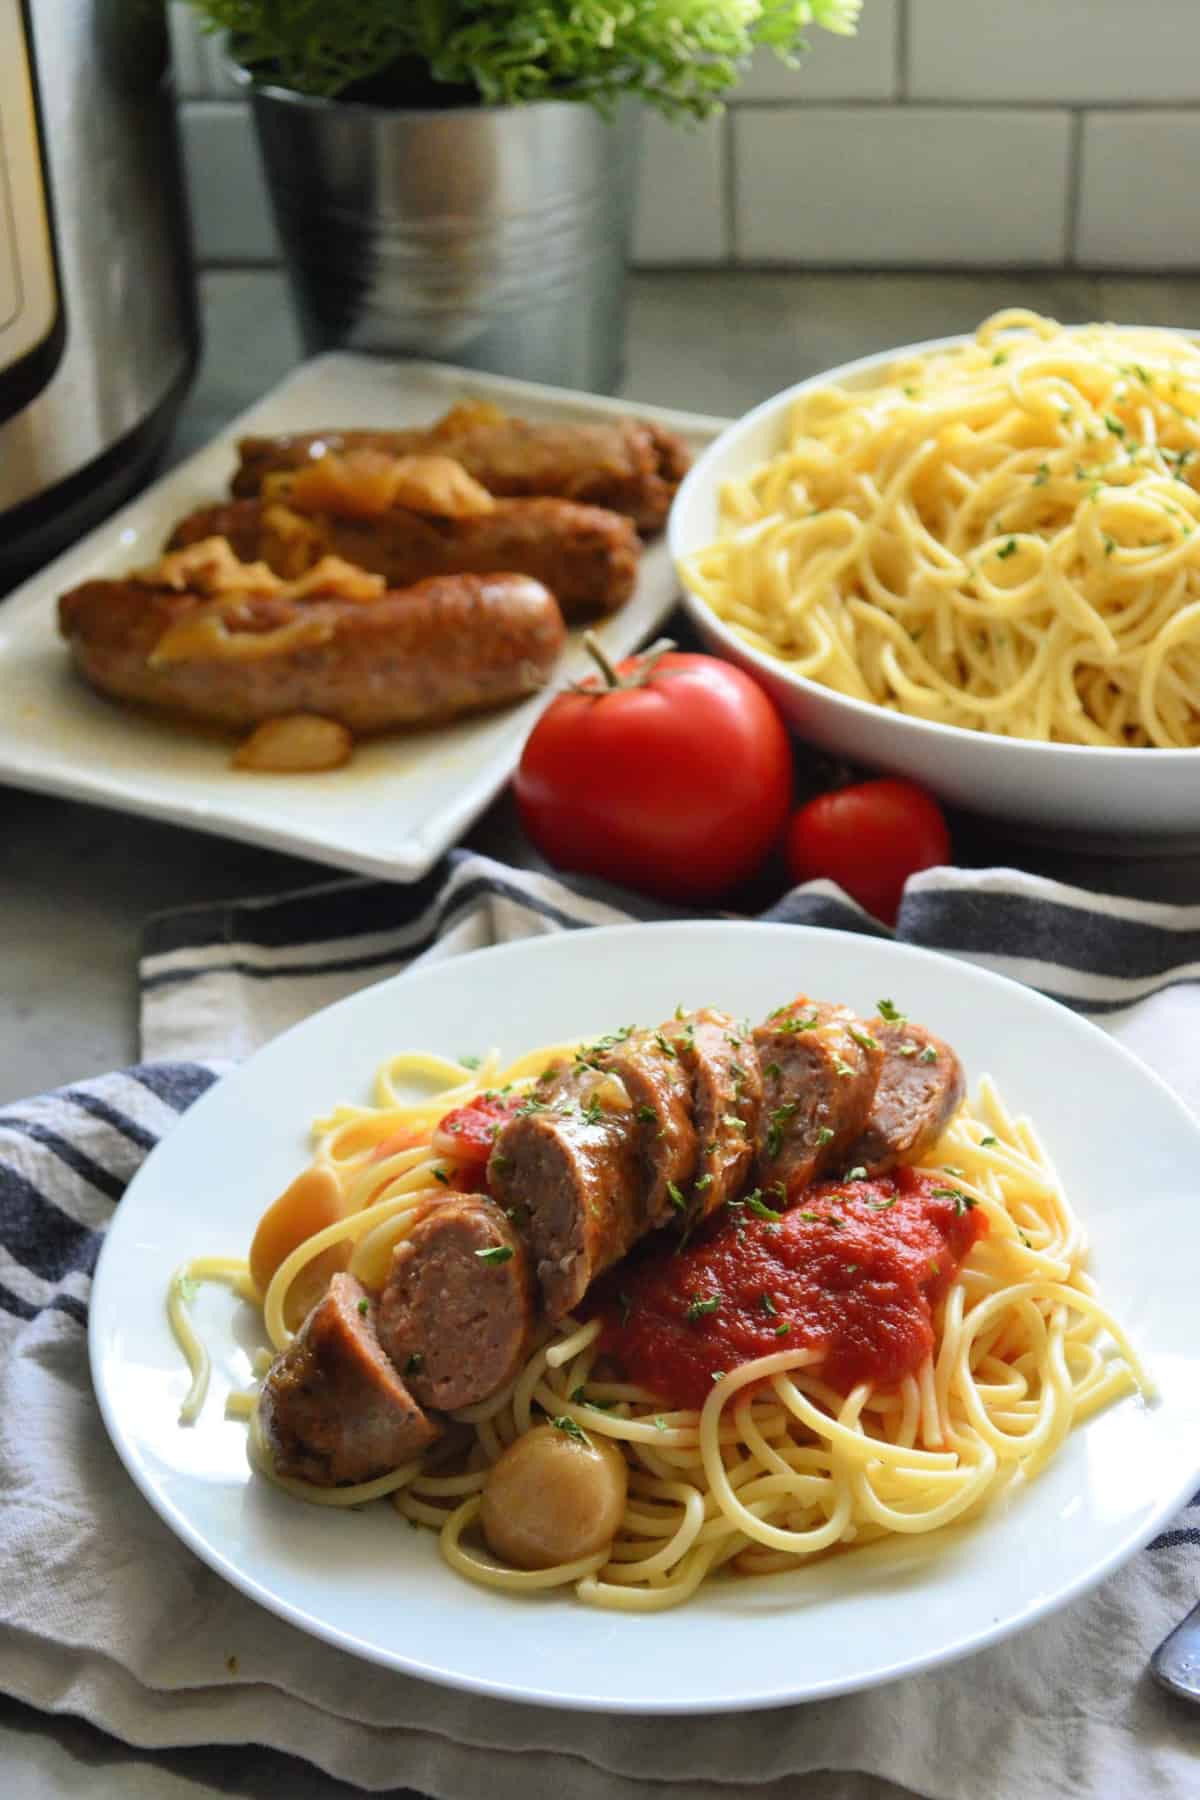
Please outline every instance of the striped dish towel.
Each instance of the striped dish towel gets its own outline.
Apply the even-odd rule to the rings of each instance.
[[[90,1277],[106,1223],[125,1185],[163,1131],[227,1066],[308,1013],[402,968],[529,935],[668,915],[665,909],[586,881],[552,879],[461,852],[413,888],[345,879],[284,897],[164,916],[148,928],[142,968],[144,1062],[0,1112],[0,1689],[44,1711],[76,1714],[146,1751],[179,1745],[256,1743],[302,1757],[331,1776],[377,1792],[403,1784],[443,1800],[486,1794],[495,1800],[712,1800],[738,1790],[770,1800],[861,1800],[902,1787],[932,1800],[1193,1798],[1197,1792],[1196,1717],[1155,1689],[1145,1670],[1150,1652],[1194,1600],[1200,1575],[1200,1503],[1095,1593],[1012,1640],[964,1662],[860,1695],[738,1719],[624,1720],[523,1708],[426,1686],[358,1663],[259,1610],[192,1558],[139,1499],[107,1443],[88,1381],[84,1332]],[[895,935],[1015,976],[1085,1012],[1141,1055],[1200,1113],[1200,908],[1109,898],[1008,870],[937,870],[910,881]],[[884,935],[884,929],[828,883],[794,890],[766,917]]]

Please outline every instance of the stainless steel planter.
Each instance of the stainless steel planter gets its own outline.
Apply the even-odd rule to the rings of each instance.
[[[626,271],[639,120],[638,107],[627,104],[610,125],[588,105],[556,102],[519,107],[405,111],[314,99],[269,87],[253,92],[254,116],[302,333],[310,350],[338,346],[390,354],[421,356],[589,390],[612,391],[620,381]]]

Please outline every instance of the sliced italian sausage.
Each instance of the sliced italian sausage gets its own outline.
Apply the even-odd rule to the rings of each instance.
[[[699,1145],[698,1161],[690,1197],[694,1202],[692,1218],[706,1217],[739,1192],[749,1176],[757,1145],[763,1098],[763,1082],[756,1048],[749,1029],[723,1012],[708,1007],[664,1027],[690,1080],[693,1117]]]
[[[621,1079],[632,1103],[643,1170],[643,1219],[646,1227],[657,1227],[682,1214],[688,1205],[684,1194],[696,1172],[698,1150],[697,1133],[692,1117],[691,1085],[675,1044],[661,1031],[637,1030],[626,1034],[614,1048],[600,1052],[599,1065]]]
[[[239,445],[240,465],[231,484],[234,497],[257,496],[268,474],[301,467],[323,455],[370,448],[390,455],[441,454],[454,458],[490,493],[501,497],[554,496],[600,506],[628,515],[644,531],[660,530],[691,459],[683,440],[663,427],[631,418],[590,422],[528,421],[506,416],[492,406],[458,406],[434,426],[420,430],[342,429],[243,439]]]
[[[498,1205],[483,1195],[453,1196],[433,1203],[397,1248],[378,1305],[378,1339],[419,1403],[449,1411],[482,1401],[510,1382],[521,1369],[527,1353],[533,1316],[533,1283],[529,1257],[523,1239]]]
[[[374,1305],[359,1282],[347,1273],[334,1274],[326,1293],[309,1314],[295,1339],[276,1359],[266,1377],[259,1405],[259,1423],[278,1473],[325,1487],[370,1480],[419,1455],[440,1433],[441,1427],[423,1411],[378,1343]]]
[[[961,1102],[966,1087],[961,1065],[953,1048],[924,1028],[908,1021],[871,1020],[868,1028],[882,1045],[883,1059],[873,1100],[862,1131],[843,1152],[842,1160],[846,1168],[863,1167],[868,1175],[880,1174],[900,1165],[916,1162],[938,1139]]]
[[[296,584],[284,584],[261,565],[241,566],[222,569],[220,591],[177,590],[145,578],[85,583],[59,600],[60,628],[80,672],[92,686],[111,696],[219,727],[250,728],[276,716],[313,712],[364,733],[432,723],[511,702],[539,688],[552,671],[566,636],[561,614],[549,591],[522,575],[463,575],[434,578],[400,592],[347,592],[379,579],[337,563],[327,578],[319,567]],[[183,557],[206,550],[199,545],[173,554]]]
[[[546,1313],[553,1320],[568,1314],[586,1292],[593,1278],[621,1257],[644,1231],[643,1170],[639,1147],[639,1126],[627,1091],[615,1075],[578,1065],[559,1069],[499,1132],[489,1165],[489,1185],[500,1203],[526,1232]]]
[[[764,1097],[758,1136],[757,1179],[765,1189],[781,1184],[789,1198],[823,1171],[843,1166],[845,1152],[866,1124],[884,1055],[877,1039],[860,1018],[844,1006],[801,998],[776,1010],[753,1034],[762,1072]]]
[[[352,518],[310,513],[296,504],[248,499],[202,509],[179,522],[169,544],[173,549],[214,536],[225,536],[242,562],[264,561],[275,573],[293,580],[331,554],[383,577],[389,588],[403,589],[429,577],[463,573],[518,572],[538,580],[552,592],[566,616],[612,612],[621,606],[633,591],[641,548],[631,520],[606,509],[554,498],[498,500],[490,512],[475,516],[438,517],[396,506],[378,518]]]

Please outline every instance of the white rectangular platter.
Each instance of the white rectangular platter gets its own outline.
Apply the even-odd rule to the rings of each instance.
[[[221,434],[0,603],[0,780],[289,852],[355,872],[403,880],[418,879],[466,830],[507,780],[549,691],[501,712],[425,731],[365,742],[343,769],[307,776],[257,775],[232,769],[230,745],[118,707],[91,692],[73,672],[56,624],[57,596],[87,579],[113,577],[156,559],[173,525],[189,511],[226,496],[239,436],[345,426],[410,427],[431,424],[454,403],[472,398],[491,400],[521,417],[582,420],[634,414],[664,423],[699,451],[726,421],[501,378],[453,367],[330,353],[303,364]],[[678,588],[664,537],[659,537],[644,552],[635,594],[623,609],[597,626],[597,636],[611,656],[625,656],[652,633],[675,604]],[[558,685],[591,667],[575,631],[560,666]]]

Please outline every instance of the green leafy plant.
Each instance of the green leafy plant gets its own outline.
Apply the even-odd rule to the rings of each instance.
[[[191,0],[211,29],[229,32],[234,55],[255,80],[326,98],[372,83],[372,99],[385,96],[389,75],[402,70],[408,87],[416,66],[431,85],[473,91],[486,104],[517,104],[552,98],[591,101],[607,111],[625,94],[636,95],[669,116],[703,117],[716,110],[754,48],[767,47],[790,63],[805,49],[803,32],[811,23],[842,35],[853,34],[863,0],[527,0]]]

